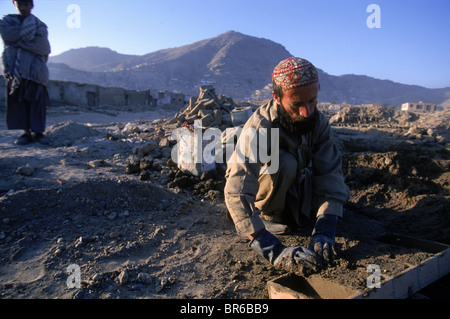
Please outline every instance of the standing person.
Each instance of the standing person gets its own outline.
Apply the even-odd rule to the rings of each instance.
[[[278,269],[306,274],[317,272],[333,261],[335,234],[338,222],[343,213],[343,204],[348,200],[349,190],[344,181],[341,165],[341,155],[334,140],[333,133],[325,116],[316,109],[319,89],[319,80],[317,70],[308,60],[292,57],[280,62],[275,68],[272,75],[273,89],[273,99],[258,109],[244,125],[243,132],[247,129],[265,129],[269,132],[274,129],[278,130],[278,147],[270,145],[271,138],[267,138],[269,145],[257,145],[264,148],[273,156],[278,155],[278,168],[276,172],[266,173],[265,164],[259,160],[250,160],[250,148],[246,146],[246,138],[239,138],[235,150],[243,150],[245,161],[229,161],[226,174],[225,202],[239,235],[249,238],[251,247]],[[303,218],[311,219],[316,222],[308,247],[298,246],[285,246],[275,235],[289,232],[289,225],[300,225]]]
[[[19,14],[9,14],[0,19],[0,33],[4,43],[4,49],[2,59],[2,67],[4,76],[6,80],[6,105],[7,109],[6,116],[7,128],[11,130],[18,129],[24,130],[24,134],[15,141],[16,144],[23,145],[35,141],[45,144],[49,144],[48,140],[44,135],[46,124],[46,109],[49,104],[49,96],[47,88],[49,77],[47,62],[50,51],[47,26],[35,16],[31,12],[34,7],[33,0],[15,0],[13,2]]]

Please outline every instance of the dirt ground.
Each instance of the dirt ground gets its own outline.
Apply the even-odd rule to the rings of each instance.
[[[282,275],[249,248],[247,239],[237,237],[223,202],[223,166],[213,173],[195,177],[184,174],[166,160],[169,124],[158,119],[171,117],[174,112],[101,110],[94,112],[73,107],[57,107],[49,110],[47,135],[52,141],[51,147],[35,143],[23,146],[12,144],[20,132],[6,130],[3,109],[0,118],[0,298],[62,298],[102,299],[131,298],[173,299],[222,298],[227,299],[268,298],[266,283]],[[352,194],[338,228],[336,240],[341,252],[335,264],[317,275],[346,286],[362,290],[366,288],[367,268],[370,264],[380,265],[383,279],[394,276],[411,265],[418,265],[434,254],[414,248],[405,248],[375,240],[382,235],[392,232],[450,244],[449,192],[450,172],[448,111],[432,118],[402,118],[403,122],[376,125],[342,120],[333,123],[338,141],[343,153],[343,169]],[[307,245],[314,224],[306,222],[291,234],[278,237],[286,244]],[[435,289],[448,294],[448,277],[434,284]],[[157,139],[160,143],[143,155],[145,142]],[[79,274],[80,286],[73,280],[75,274]],[[419,295],[433,298],[433,293]]]

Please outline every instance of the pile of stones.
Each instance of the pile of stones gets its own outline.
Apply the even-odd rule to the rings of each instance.
[[[201,120],[201,126],[205,128],[208,127],[215,127],[224,130],[229,127],[233,126],[231,118],[231,111],[239,106],[230,98],[223,96],[224,95],[217,96],[214,88],[210,85],[200,86],[200,93],[198,97],[191,97],[187,106],[182,109],[171,119],[167,122],[168,124],[177,123],[186,123],[191,126],[197,120]]]
[[[209,85],[200,87],[200,93],[198,97],[191,97],[188,104],[172,117],[153,121],[151,128],[145,132],[145,142],[133,148],[133,155],[129,157],[125,173],[139,176],[140,181],[159,181],[159,183],[176,192],[187,190],[194,194],[206,196],[215,199],[221,196],[225,182],[225,164],[216,164],[215,170],[207,171],[196,174],[179,168],[177,164],[173,162],[171,154],[177,141],[173,134],[174,130],[182,126],[192,127],[194,121],[197,126],[201,120],[200,125],[204,130],[211,127],[219,129],[223,132],[234,127],[231,115],[232,111],[240,107],[233,99],[221,95],[217,97],[214,87]],[[258,106],[247,103],[245,107],[255,108]],[[142,141],[143,134],[139,134],[138,138]]]

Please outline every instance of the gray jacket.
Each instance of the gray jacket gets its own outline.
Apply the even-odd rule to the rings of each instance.
[[[318,121],[312,131],[301,137],[291,135],[284,129],[280,127],[279,140],[279,148],[296,156],[299,168],[306,168],[311,159],[312,167],[312,173],[309,191],[316,201],[313,206],[317,207],[317,215],[330,214],[342,217],[343,211],[343,204],[349,199],[349,189],[345,184],[341,164],[341,155],[334,140],[334,136],[328,121],[323,114],[319,113]],[[252,163],[247,160],[243,163],[235,161],[228,164],[226,176],[227,180],[224,193],[227,207],[234,222],[239,235],[246,236],[260,230],[264,227],[259,216],[259,212],[254,203],[258,190],[266,194],[268,190],[260,190],[258,181],[261,167],[261,162]],[[271,128],[278,127],[277,122],[278,114],[277,110],[279,106],[273,99],[258,109],[247,122],[242,130],[253,128],[257,129],[266,128],[270,131]],[[246,157],[249,150],[239,145],[246,141],[239,137],[236,148],[245,149]],[[271,146],[258,145],[258,148],[265,147],[272,152]],[[309,211],[305,210],[305,213],[309,219]]]
[[[36,31],[33,40],[27,41],[23,40],[21,34],[21,20],[17,14],[9,14],[0,19],[0,33],[4,43],[4,49],[2,57],[2,70],[5,78],[10,79],[13,75],[14,68],[18,49],[22,50],[21,54],[19,71],[22,78],[28,79],[43,85],[47,87],[49,79],[49,72],[46,64],[51,51],[48,36],[47,25],[31,14],[27,19],[31,16],[36,19]]]

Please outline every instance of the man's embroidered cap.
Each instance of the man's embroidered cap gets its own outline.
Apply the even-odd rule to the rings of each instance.
[[[312,63],[304,59],[296,57],[291,57],[280,62],[275,68],[272,75],[272,79],[275,84],[280,86],[284,92],[285,91],[299,86],[303,86],[318,82],[318,74],[317,70]]]

